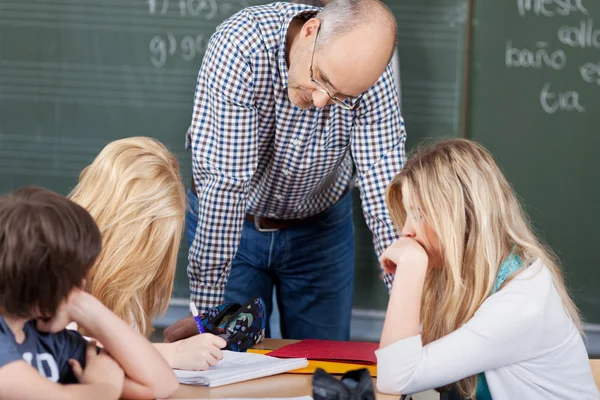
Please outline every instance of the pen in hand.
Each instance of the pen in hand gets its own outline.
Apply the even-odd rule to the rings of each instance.
[[[190,310],[194,318],[200,334],[201,334],[205,333],[198,311],[194,303],[192,301],[190,304]]]

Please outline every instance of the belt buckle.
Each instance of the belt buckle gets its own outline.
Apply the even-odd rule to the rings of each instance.
[[[263,228],[261,227],[260,223],[260,219],[261,217],[255,215],[254,218],[254,222],[256,230],[260,232],[265,233],[275,232],[279,230],[280,229],[276,229],[270,228],[271,229]]]

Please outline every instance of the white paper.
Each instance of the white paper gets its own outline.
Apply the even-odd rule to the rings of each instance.
[[[306,367],[308,364],[307,358],[298,358],[280,359],[273,357],[252,353],[246,353],[227,351],[223,351],[223,359],[215,366],[206,371],[174,370],[179,382],[183,384],[191,384],[214,387],[245,381],[262,377],[279,374]]]

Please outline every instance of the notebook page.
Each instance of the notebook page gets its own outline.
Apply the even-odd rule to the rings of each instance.
[[[175,370],[174,371],[180,383],[187,384],[196,384],[204,386],[215,387],[262,377],[283,373],[305,367],[309,364],[306,358],[279,359],[259,354],[234,352],[230,351],[223,351],[223,359],[215,366],[206,371],[197,371]]]

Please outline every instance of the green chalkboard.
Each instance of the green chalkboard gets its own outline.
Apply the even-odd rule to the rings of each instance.
[[[487,146],[494,154],[526,206],[536,228],[561,258],[569,285],[588,322],[600,323],[600,237],[598,226],[600,219],[600,158],[597,152],[600,147],[600,106],[600,2],[592,0],[551,1],[529,0],[475,1],[473,32],[470,126],[469,136]]]
[[[135,135],[147,135],[161,140],[179,157],[185,182],[190,182],[190,156],[184,149],[184,134],[189,126],[196,78],[209,37],[220,22],[241,8],[268,2],[257,0],[0,0],[0,194],[27,184],[41,185],[65,194],[76,184],[78,175],[108,141]],[[401,69],[403,109],[409,136],[409,146],[426,136],[458,135],[466,0],[397,1],[387,0],[399,24],[398,47]],[[384,310],[387,302],[387,292],[379,278],[379,270],[370,233],[364,222],[358,197],[355,193],[356,249],[356,286],[355,307]],[[181,248],[175,291],[177,297],[188,297],[186,250]]]
[[[244,7],[264,3],[258,0],[1,0],[0,5],[0,192],[4,193],[26,184],[41,185],[65,194],[75,185],[81,168],[89,164],[106,143],[119,138],[137,135],[151,136],[160,140],[179,156],[184,181],[190,182],[190,155],[184,150],[184,138],[191,119],[191,111],[196,78],[208,40],[220,22]],[[185,252],[181,250],[175,295],[188,297]]]

